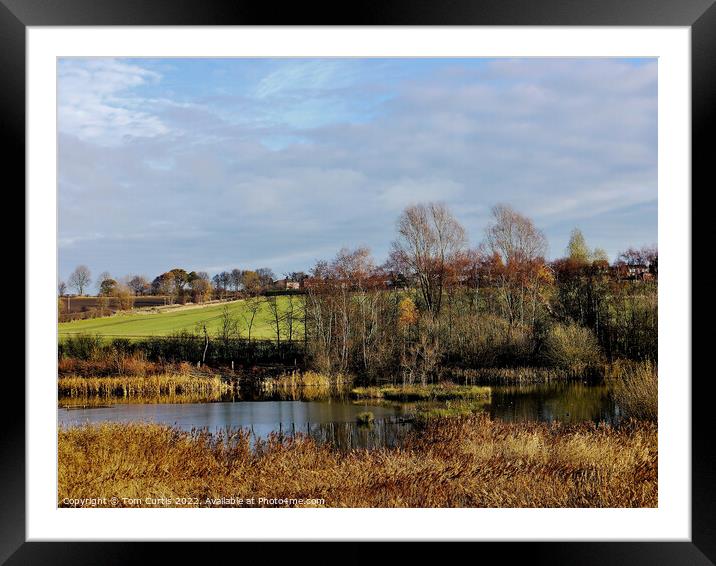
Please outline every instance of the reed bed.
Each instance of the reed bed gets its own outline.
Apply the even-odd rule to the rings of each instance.
[[[658,417],[658,381],[657,366],[650,361],[636,362],[619,361],[613,364],[607,380],[612,390],[615,400],[624,414],[631,417],[650,420],[656,422]]]
[[[568,425],[537,423],[504,423],[481,416],[428,420],[423,428],[410,432],[404,447],[342,452],[300,435],[289,439],[275,434],[252,445],[250,432],[243,430],[212,434],[205,431],[183,432],[175,428],[152,424],[108,424],[61,429],[58,434],[58,505],[77,506],[85,498],[120,498],[114,503],[99,506],[148,506],[145,498],[167,498],[172,506],[233,506],[242,504],[227,497],[312,500],[329,507],[657,507],[657,425],[647,421],[631,421],[617,428],[592,424]],[[256,499],[253,506],[275,506]]]
[[[482,399],[489,398],[491,394],[491,387],[479,386],[462,386],[450,383],[423,385],[356,387],[351,390],[351,396],[356,399],[381,399],[393,401],[443,401],[455,399]]]
[[[441,378],[462,384],[529,384],[581,380],[587,379],[592,380],[600,380],[604,374],[603,364],[589,367],[558,368],[542,367],[508,367],[486,368],[446,368],[441,371]]]
[[[293,372],[271,377],[267,377],[261,380],[260,387],[262,394],[288,400],[314,400],[327,398],[340,390],[345,390],[350,384],[350,378],[341,374],[332,376],[314,371]]]
[[[263,378],[262,385],[266,388],[281,387],[285,388],[298,387],[324,387],[328,388],[333,386],[340,385],[350,382],[349,378],[341,374],[332,376],[314,371],[296,371],[276,376]]]
[[[58,397],[76,397],[80,398],[95,397],[148,398],[146,397],[189,395],[193,396],[208,397],[229,393],[233,390],[231,384],[222,380],[219,376],[196,376],[188,374],[167,373],[158,375],[137,376],[97,377],[67,376],[58,378]]]

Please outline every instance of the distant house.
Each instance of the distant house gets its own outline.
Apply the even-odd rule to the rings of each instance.
[[[276,280],[273,284],[276,289],[285,290],[300,290],[300,283],[296,281],[292,281],[284,278],[285,279]]]
[[[644,264],[628,264],[623,263],[616,265],[613,269],[618,278],[633,280],[650,280],[655,279],[655,270],[652,266]]]

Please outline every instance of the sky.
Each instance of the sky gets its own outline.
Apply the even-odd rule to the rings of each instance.
[[[465,227],[472,246],[481,242],[494,205],[505,203],[531,218],[547,235],[550,259],[563,256],[572,228],[580,227],[590,246],[604,248],[612,259],[625,248],[657,242],[657,59],[381,59],[147,59],[65,58],[58,60],[58,235],[59,277],[65,280],[78,263],[89,266],[94,275],[107,271],[117,278],[132,273],[152,277],[176,267],[213,273],[234,268],[271,267],[278,276],[293,271],[308,271],[318,259],[331,259],[341,247],[369,246],[379,264],[385,260],[396,231],[396,219],[407,205],[431,201],[445,202]]]

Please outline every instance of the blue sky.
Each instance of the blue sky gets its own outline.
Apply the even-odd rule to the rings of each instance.
[[[571,228],[581,227],[590,245],[605,248],[611,257],[628,246],[651,244],[657,241],[657,60],[588,59],[71,59],[58,61],[59,276],[63,279],[81,262],[97,274],[105,270],[118,277],[134,272],[152,277],[174,267],[213,272],[234,268],[271,267],[277,274],[310,268],[316,259],[332,257],[341,246],[368,245],[379,263],[387,256],[401,209],[416,202],[438,200],[447,203],[466,228],[472,245],[481,242],[492,205],[505,202],[530,217],[547,234],[552,259],[563,254]]]

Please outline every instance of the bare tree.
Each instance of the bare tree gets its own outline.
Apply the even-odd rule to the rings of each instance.
[[[449,265],[464,248],[466,243],[465,230],[444,204],[436,203],[407,207],[398,220],[398,238],[394,241],[392,258],[396,263],[399,271],[408,272],[416,279],[424,302],[428,311],[435,317],[439,315],[446,278]]]
[[[544,259],[547,249],[547,241],[542,231],[537,228],[531,220],[505,205],[499,205],[493,208],[493,222],[488,226],[486,236],[487,246],[494,259],[498,285],[502,295],[507,317],[511,324],[517,322],[524,322],[528,314],[534,323],[536,307],[543,284],[551,282],[551,276]]]
[[[64,296],[67,292],[67,286],[65,282],[61,280],[58,284],[58,294],[60,297]]]
[[[300,319],[301,315],[298,302],[293,295],[290,294],[286,296],[286,306],[284,310],[283,319],[285,335],[290,343],[293,339],[296,324]]]
[[[507,205],[497,205],[492,209],[493,221],[487,230],[487,242],[491,252],[499,254],[504,264],[528,262],[545,256],[547,249],[547,243],[543,232],[538,229],[530,219],[520,214]]]
[[[242,315],[247,326],[248,341],[251,341],[252,329],[257,315],[261,308],[262,302],[262,297],[256,295],[248,297],[245,301],[246,312]]]
[[[267,303],[271,317],[271,321],[276,338],[277,346],[280,346],[281,340],[282,328],[284,321],[284,314],[278,301],[276,296],[273,295],[266,298]]]
[[[78,265],[68,279],[69,286],[75,289],[78,295],[83,295],[85,291],[89,286],[91,282],[91,273],[88,267],[84,265]]]
[[[271,287],[275,278],[275,274],[271,269],[266,267],[256,269],[255,273],[258,277],[260,285],[262,289],[267,289]]]
[[[234,268],[230,273],[228,279],[230,283],[233,288],[234,292],[239,292],[242,282],[242,272],[239,268]]]
[[[223,306],[219,327],[217,331],[217,337],[224,345],[227,350],[228,350],[231,340],[240,337],[240,332],[237,317],[230,311],[228,304]]]

